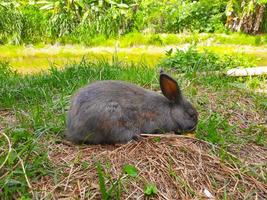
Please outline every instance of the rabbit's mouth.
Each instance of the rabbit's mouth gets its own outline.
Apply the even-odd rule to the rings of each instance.
[[[193,128],[186,132],[194,132],[196,130],[197,126],[196,124]]]
[[[186,133],[194,132],[196,130],[197,126],[196,125],[192,128],[187,130],[179,130],[181,129],[177,130],[174,131],[176,135],[177,134],[180,135]]]

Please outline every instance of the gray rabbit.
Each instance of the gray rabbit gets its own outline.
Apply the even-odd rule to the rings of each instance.
[[[97,81],[80,90],[73,96],[67,119],[67,138],[75,143],[99,144],[108,143],[106,144],[125,143],[133,139],[139,138],[141,133],[155,133],[173,131],[177,133],[192,131],[196,128],[198,120],[198,113],[191,103],[185,99],[176,81],[162,71],[160,74],[160,85],[163,95],[157,93],[126,82],[109,80],[105,81]]]

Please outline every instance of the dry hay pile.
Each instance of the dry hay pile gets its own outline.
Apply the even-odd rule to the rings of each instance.
[[[157,195],[153,196],[152,199],[209,199],[221,199],[226,196],[229,199],[266,199],[267,195],[267,185],[257,180],[253,177],[245,174],[236,167],[222,162],[217,156],[211,154],[212,148],[209,144],[192,138],[184,137],[173,137],[171,138],[162,138],[156,141],[155,138],[148,138],[122,145],[109,145],[77,146],[66,143],[54,144],[49,151],[49,158],[60,174],[58,177],[46,176],[37,182],[32,184],[34,193],[38,193],[38,199],[60,199],[64,198],[71,199],[101,199],[101,195],[98,180],[98,174],[96,168],[95,161],[100,161],[104,169],[106,185],[110,186],[112,181],[116,181],[122,173],[123,166],[126,164],[134,165],[138,170],[138,177],[121,176],[122,190],[120,195],[121,199],[147,199],[144,195],[144,188],[146,183],[154,183],[157,188]]]

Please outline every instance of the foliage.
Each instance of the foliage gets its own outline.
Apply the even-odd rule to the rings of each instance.
[[[167,57],[163,59],[159,65],[162,67],[167,67],[175,69],[178,73],[192,73],[198,71],[211,71],[222,70],[241,66],[244,67],[252,66],[253,62],[243,56],[235,55],[226,55],[220,56],[210,51],[204,49],[203,53],[198,51],[195,45],[191,45],[187,50],[180,50],[178,48],[174,54],[172,54],[172,49],[166,52]]]
[[[23,27],[23,21],[22,19],[23,17],[20,11],[17,10],[18,4],[14,2],[7,2],[3,1],[5,2],[0,2],[0,44],[9,43],[19,44],[21,40],[21,35]]]
[[[75,39],[82,43],[79,33],[84,33],[80,36],[88,35],[91,37],[100,34],[110,37],[125,33],[131,30],[132,24],[134,1],[127,1],[127,4],[120,2],[105,0],[98,1],[92,0],[89,1],[79,0],[72,1],[68,0],[49,0],[47,1],[8,1],[0,2],[0,42],[5,43],[14,43],[12,44],[35,42],[46,42],[60,40],[58,41],[63,41],[69,38],[78,37]]]
[[[123,170],[123,172],[127,174],[131,177],[136,177],[138,172],[137,173],[137,169],[133,166],[128,164],[126,165],[124,165]]]
[[[98,177],[100,190],[101,194],[101,197],[103,200],[114,199],[118,200],[122,198],[120,197],[121,191],[121,186],[125,180],[128,176],[132,177],[136,177],[137,175],[137,170],[135,167],[135,166],[127,164],[123,166],[123,173],[115,180],[110,179],[111,185],[108,190],[107,188],[107,184],[105,183],[105,179],[108,177],[110,177],[110,174],[106,174],[102,165],[98,162],[96,164]]]
[[[266,9],[267,1],[265,0],[243,0],[245,1],[237,0],[229,0],[227,4],[226,11],[227,18],[226,25],[229,28],[234,31],[241,31],[245,33],[250,33],[255,34],[263,32],[266,32],[266,25],[267,21],[266,14]]]
[[[209,0],[191,1],[178,1],[172,0],[170,1],[143,1],[140,5],[140,9],[137,13],[137,17],[136,24],[139,30],[146,28],[154,29],[155,32],[165,32],[178,33],[186,31],[207,32],[214,32],[215,30],[220,32],[224,30],[223,23],[225,17],[224,12],[226,1],[218,1],[220,0],[213,1]]]
[[[184,1],[180,0],[166,0],[162,1],[146,0],[98,0],[91,0],[87,1],[83,0],[76,0],[16,1],[13,0],[0,2],[0,42],[17,44],[22,43],[36,43],[40,42],[47,43],[51,42],[74,43],[81,43],[89,45],[93,44],[96,37],[115,38],[135,31],[147,33],[170,33],[193,32],[226,32],[224,25],[226,19],[225,8],[226,10],[227,0],[219,1],[204,0],[194,1],[188,0]],[[151,38],[152,43],[156,42],[157,45],[162,44],[161,38],[155,36],[155,38]]]
[[[145,195],[150,196],[156,195],[158,193],[156,185],[152,183],[149,183],[145,185],[144,192]]]
[[[46,19],[46,15],[35,5],[27,5],[21,9],[21,13],[23,17],[22,20],[23,26],[21,34],[21,41],[22,41],[27,44],[30,43],[36,43],[40,42],[45,41],[47,36],[46,33],[48,25],[48,21]]]
[[[101,198],[104,200],[110,199],[109,198],[109,194],[107,193],[106,184],[105,186],[104,172],[101,164],[99,162],[96,164],[98,177],[99,183],[99,185],[102,197],[101,195]]]
[[[132,6],[134,6],[130,0],[127,4],[120,2],[105,0],[99,1],[85,1],[81,0],[71,1],[65,1],[60,0],[56,1],[48,1],[44,2],[42,1],[36,2],[42,5],[40,9],[44,10],[51,13],[51,17],[49,19],[50,27],[49,25],[51,37],[55,37],[53,38],[67,36],[71,37],[73,32],[77,38],[81,32],[85,35],[94,36],[98,34],[106,35],[104,36],[108,37],[115,36],[123,33],[130,30],[130,27],[128,27],[132,17]]]
[[[131,32],[158,33],[208,32],[212,33],[217,32],[227,32],[224,23],[228,27],[233,30],[233,23],[237,24],[241,20],[257,10],[262,11],[258,7],[252,6],[251,1],[247,1],[242,8],[241,1],[231,0],[214,0],[200,0],[196,1],[188,0],[184,1],[180,0],[166,0],[162,1],[146,0],[91,0],[87,1],[83,0],[69,0],[25,1],[5,0],[0,2],[0,43],[4,44],[9,43],[16,44],[27,43],[52,43],[56,42],[67,43],[81,43],[89,45],[94,44],[97,37],[112,38],[116,38]],[[266,12],[260,12],[259,21],[257,21],[259,30],[266,31]],[[155,36],[155,38],[151,38],[152,44],[160,45],[162,42],[161,38]],[[264,7],[264,1],[257,1],[257,5]],[[238,17],[234,18],[235,14]],[[237,22],[233,21],[236,18]]]

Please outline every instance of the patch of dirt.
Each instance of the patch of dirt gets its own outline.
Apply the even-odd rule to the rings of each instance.
[[[64,198],[73,199],[101,199],[100,190],[98,183],[98,174],[96,168],[95,162],[98,161],[102,164],[106,175],[105,184],[111,187],[111,181],[115,182],[122,173],[123,165],[130,164],[134,166],[138,169],[138,176],[134,178],[123,175],[121,179],[122,186],[121,199],[147,199],[144,195],[144,188],[146,183],[154,183],[157,188],[157,195],[151,199],[222,199],[227,193],[227,199],[266,199],[267,195],[267,185],[258,181],[253,177],[243,173],[235,166],[225,163],[217,157],[210,154],[212,147],[206,143],[192,138],[181,136],[176,137],[162,138],[159,140],[148,138],[122,145],[104,145],[76,146],[68,143],[52,144],[48,145],[49,149],[49,159],[59,174],[55,177],[47,175],[32,184],[32,188],[35,192],[38,191],[38,199],[47,199],[45,198],[58,199]]]
[[[266,126],[267,118],[267,110],[262,109],[262,110],[257,109],[255,104],[253,100],[250,95],[237,90],[229,90],[227,96],[223,98],[224,94],[222,92],[218,92],[214,93],[204,88],[200,88],[202,93],[207,93],[209,101],[206,105],[206,110],[218,113],[222,116],[228,121],[229,125],[238,127],[235,133],[240,138],[248,136],[248,132],[249,128],[252,128],[249,134],[252,135],[256,135],[260,131],[265,132],[265,138],[267,135],[267,124]],[[236,156],[245,162],[250,165],[260,165],[265,164],[267,167],[267,150],[266,145],[263,147],[253,143],[249,143],[243,146],[239,145],[230,145],[230,151]]]
[[[209,105],[210,110],[214,112],[214,111],[219,113],[227,119],[230,125],[237,125],[240,129],[242,132],[242,129],[247,128],[252,124],[260,124],[258,125],[266,124],[267,120],[267,111],[262,110],[260,113],[256,108],[255,104],[252,99],[247,96],[242,94],[238,91],[234,90],[230,91],[229,90],[227,97],[222,99],[221,97],[225,95],[224,94],[217,92],[219,93],[212,93],[208,91],[205,92],[209,94],[209,99],[210,101],[208,107]]]
[[[267,173],[267,148],[265,147],[259,146],[255,144],[251,143],[248,143],[240,148],[239,146],[235,145],[231,146],[230,151],[234,153],[236,155],[244,162],[250,165],[262,165],[265,169]]]
[[[16,119],[14,114],[11,111],[7,110],[0,110],[0,130],[2,130],[16,123]]]
[[[254,101],[247,95],[246,94],[242,95],[238,92],[236,91],[229,91],[229,95],[225,100],[225,102],[233,102],[237,105],[232,109],[227,111],[231,113],[229,120],[229,124],[233,125],[237,124],[241,130],[245,128],[247,128],[252,124],[256,124],[261,125],[266,124],[267,120],[267,110],[260,110],[262,111],[257,110]],[[237,101],[235,102],[236,99]]]

